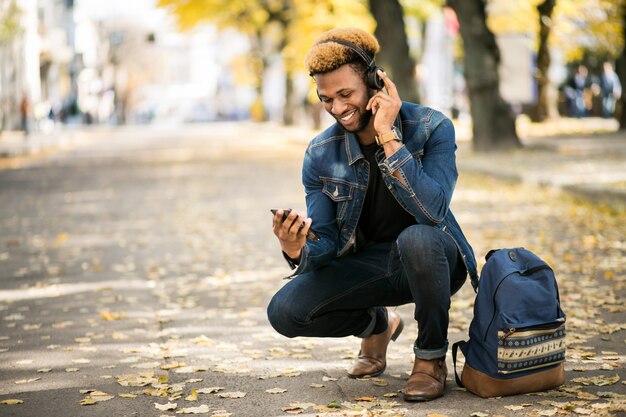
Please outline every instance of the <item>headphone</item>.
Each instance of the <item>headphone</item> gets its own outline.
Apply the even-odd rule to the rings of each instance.
[[[366,63],[367,67],[365,78],[365,82],[368,87],[375,90],[381,90],[384,86],[384,82],[377,73],[378,70],[384,71],[383,67],[376,66],[374,58],[369,56],[364,50],[353,43],[342,39],[330,39],[319,43],[319,44],[330,43],[336,43],[347,47],[353,51]]]

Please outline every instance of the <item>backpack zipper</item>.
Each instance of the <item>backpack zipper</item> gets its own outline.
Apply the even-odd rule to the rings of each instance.
[[[564,323],[566,318],[561,317],[554,321],[549,323],[545,323],[537,325],[521,327],[519,328],[511,327],[507,329],[506,333],[499,338],[500,340],[504,340],[511,335],[517,332],[521,332],[529,330],[553,330],[557,324],[560,325]]]

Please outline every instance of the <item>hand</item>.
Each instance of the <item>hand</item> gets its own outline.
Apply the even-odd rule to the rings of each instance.
[[[378,91],[375,95],[371,97],[366,107],[367,111],[371,109],[374,116],[374,128],[378,134],[382,134],[391,131],[395,120],[402,106],[402,102],[395,85],[387,75],[382,71],[378,69],[377,73],[384,82],[385,89]]]
[[[292,210],[283,222],[284,210],[278,210],[273,218],[273,230],[279,241],[283,252],[293,259],[299,260],[303,248],[306,242],[306,237],[312,222],[312,218],[306,218]]]

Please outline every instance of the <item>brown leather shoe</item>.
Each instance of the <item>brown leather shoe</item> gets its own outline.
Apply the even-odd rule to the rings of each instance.
[[[438,398],[444,394],[447,371],[446,363],[444,358],[429,360],[423,360],[416,357],[412,373],[403,392],[405,401],[428,401]]]
[[[395,341],[403,330],[404,324],[398,313],[387,308],[388,318],[388,327],[385,332],[364,338],[361,343],[361,349],[357,359],[353,365],[348,371],[348,376],[352,378],[360,378],[368,376],[374,377],[383,373],[386,368],[386,353],[388,344],[391,340]]]

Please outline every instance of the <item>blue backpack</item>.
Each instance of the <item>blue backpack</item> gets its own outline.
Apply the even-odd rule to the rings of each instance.
[[[474,307],[474,316],[469,327],[469,340],[455,343],[452,350],[457,384],[482,397],[492,397],[541,391],[558,387],[564,383],[565,339],[565,315],[561,308],[557,283],[553,271],[548,264],[533,253],[523,248],[491,250],[486,257],[486,263],[481,271]],[[466,359],[460,379],[456,371],[457,353],[459,347]]]

